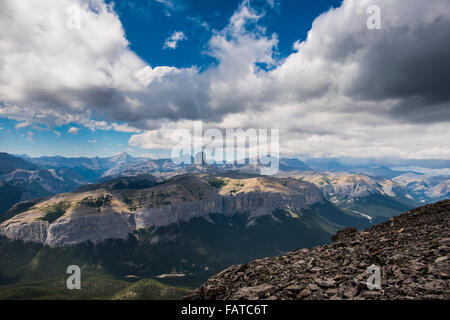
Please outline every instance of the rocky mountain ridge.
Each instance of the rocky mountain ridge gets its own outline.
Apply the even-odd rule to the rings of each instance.
[[[12,217],[7,212],[13,205],[20,201],[52,196],[59,193],[70,192],[81,186],[85,191],[99,189],[115,189],[119,186],[107,186],[109,180],[117,184],[121,176],[130,179],[152,173],[156,184],[186,174],[205,174],[228,175],[236,174],[254,176],[259,170],[259,164],[226,165],[224,164],[176,165],[169,159],[152,159],[136,157],[123,153],[116,156],[107,158],[70,158],[58,157],[24,158],[25,160],[5,154],[0,155],[0,184],[0,222]],[[314,172],[300,160],[280,158],[280,177],[299,179],[312,183],[322,190],[324,198],[349,215],[365,219],[368,224],[378,223],[411,208],[417,207],[419,203],[436,201],[447,198],[450,185],[448,177],[440,176],[429,177],[412,173],[404,174],[396,173],[394,178],[390,178],[345,172]],[[164,208],[154,215],[142,215],[138,212],[132,214],[133,227],[147,226],[149,221],[153,221],[155,216],[163,216]],[[227,191],[239,191],[239,186],[235,185]],[[126,212],[130,211],[129,204],[125,204]],[[122,185],[122,190],[130,187],[127,185]],[[106,183],[100,188],[97,183]],[[197,216],[207,218],[206,214]],[[166,221],[177,220],[172,217]],[[89,182],[97,185],[85,185]],[[119,202],[123,196],[119,195]]]
[[[380,176],[372,176],[364,174],[355,174],[341,171],[339,172],[322,172],[307,171],[290,176],[292,176],[314,184],[323,190],[325,194],[331,197],[336,196],[347,199],[361,198],[376,193],[392,197],[401,197],[419,202],[434,200],[437,201],[446,199],[450,194],[450,178],[447,176],[433,176],[411,173],[400,174],[391,179]],[[286,177],[287,174],[281,175]]]
[[[284,208],[294,212],[324,201],[321,192],[311,184],[292,179],[281,179],[260,177],[239,179],[206,175],[181,175],[162,183],[152,180],[153,186],[144,185],[139,189],[121,188],[114,184],[108,189],[105,184],[101,184],[99,189],[91,188],[86,190],[82,188],[77,192],[57,195],[47,200],[39,202],[0,225],[0,233],[8,238],[41,243],[51,246],[73,245],[87,241],[97,243],[107,239],[125,239],[133,230],[154,227],[163,227],[200,217],[209,220],[209,214],[218,213],[227,217],[240,212],[248,214],[249,224],[253,218],[272,214],[274,210]]]
[[[393,171],[389,168],[369,166],[370,160],[360,173],[348,163],[339,170],[329,170],[325,170],[320,166],[313,166],[313,169],[299,159],[279,158],[280,176],[294,176],[314,183],[327,194],[349,199],[367,196],[369,194],[377,193],[391,197],[403,197],[419,203],[424,202],[428,203],[446,199],[449,194],[450,183],[448,176],[431,176],[409,172]],[[59,172],[63,168],[67,171],[72,169],[72,174],[66,173],[67,178],[80,183],[94,183],[100,180],[113,179],[122,176],[130,177],[146,174],[152,174],[165,179],[177,174],[225,171],[234,171],[244,173],[259,174],[260,164],[250,164],[247,158],[243,164],[214,163],[207,165],[198,165],[176,164],[170,159],[152,159],[140,157],[133,157],[126,153],[122,153],[115,156],[106,158],[79,158],[47,157],[33,158],[27,157],[23,159],[17,158],[18,168],[28,168],[32,166]],[[441,167],[446,165],[446,161],[425,161],[424,165]],[[12,162],[8,160],[5,164],[11,166]],[[328,162],[338,161],[332,159]],[[2,166],[0,160],[0,172]]]
[[[0,221],[4,220],[4,213],[8,211],[16,202],[51,196],[58,193],[71,191],[84,184],[88,183],[88,181],[71,168],[64,167],[58,168],[44,168],[17,157],[4,153],[0,153]]]
[[[256,260],[245,264],[233,266],[210,278],[203,286],[187,295],[186,300],[206,300],[219,299],[233,300],[286,299],[290,300],[311,299],[450,299],[450,199],[435,204],[422,207],[407,212],[386,222],[360,232],[353,228],[344,229],[334,237],[332,244],[313,248],[293,251],[281,256]],[[367,268],[374,265],[381,269],[381,290],[372,290],[366,285],[369,274]]]

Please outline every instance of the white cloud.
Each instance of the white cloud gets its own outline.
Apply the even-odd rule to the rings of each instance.
[[[78,133],[80,129],[75,127],[70,127],[67,132],[70,134],[74,134],[74,135],[78,134]]]
[[[177,143],[172,140],[172,134],[175,130],[180,129],[192,129],[194,125],[194,121],[181,121],[177,123],[173,122],[167,122],[160,128],[156,130],[148,130],[139,134],[134,135],[130,138],[129,143],[130,146],[137,146],[146,149],[169,150]]]
[[[168,49],[166,48],[172,49],[176,49],[178,44],[178,42],[183,41],[188,39],[182,31],[176,31],[168,38],[167,38],[164,44],[163,49]]]
[[[29,126],[30,124],[29,122],[25,121],[23,122],[18,123],[15,125],[15,129],[21,129]]]
[[[37,113],[55,113],[68,114],[73,117],[87,109],[86,105],[98,106],[119,103],[123,98],[122,90],[137,90],[141,87],[134,74],[138,70],[144,67],[145,63],[129,50],[122,26],[117,16],[111,8],[98,0],[62,0],[57,2],[49,0],[21,2],[7,0],[0,3],[0,37],[2,41],[0,45],[0,62],[2,69],[0,76],[0,101],[6,103],[4,108],[27,108]],[[81,27],[78,31],[66,28],[67,8],[75,4],[81,8]],[[111,95],[117,94],[117,101]]]
[[[61,133],[55,130],[54,131],[54,132],[56,136],[56,138],[59,138],[61,135]]]
[[[450,27],[450,9],[446,0],[423,1],[419,0],[345,0],[340,7],[326,12],[315,20],[306,40],[294,43],[294,52],[284,59],[277,58],[277,34],[270,34],[259,24],[263,14],[251,8],[245,0],[223,30],[214,32],[208,44],[208,54],[217,59],[217,64],[200,73],[195,67],[183,69],[167,66],[151,67],[130,50],[120,20],[112,9],[99,0],[30,1],[26,5],[23,1],[5,0],[0,3],[0,107],[0,117],[6,117],[26,123],[44,123],[51,126],[73,123],[95,130],[112,130],[137,133],[130,139],[130,145],[151,148],[168,148],[170,133],[176,128],[188,127],[193,120],[204,120],[207,126],[255,128],[280,128],[283,153],[318,155],[430,157],[449,157],[450,94],[446,82],[450,74],[450,45],[447,31]],[[65,29],[67,5],[90,3],[82,11],[81,30]],[[372,4],[380,5],[383,30],[368,30],[366,8]],[[175,48],[182,37],[178,35],[170,42],[168,48]],[[107,120],[97,121],[93,114],[104,114]],[[270,68],[260,69],[258,64],[266,64]]]

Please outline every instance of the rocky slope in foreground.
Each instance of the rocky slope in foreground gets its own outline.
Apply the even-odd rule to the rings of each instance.
[[[340,232],[334,237],[331,245],[320,246],[310,250],[304,249],[290,252],[282,256],[257,260],[246,264],[231,267],[209,279],[203,286],[187,295],[186,300],[206,299],[254,300],[261,299],[405,299],[450,299],[450,261],[449,257],[450,239],[449,221],[450,215],[450,199],[441,202],[412,210],[388,221],[361,232],[349,228]],[[366,282],[369,276],[366,269],[373,264],[381,267],[381,290],[368,290]]]

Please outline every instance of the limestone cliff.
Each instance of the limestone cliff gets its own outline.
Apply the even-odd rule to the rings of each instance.
[[[236,178],[213,176],[206,174],[190,174],[175,177],[163,183],[141,189],[107,189],[103,184],[99,190],[93,186],[73,193],[61,194],[40,202],[0,225],[0,233],[11,239],[18,239],[45,244],[51,246],[60,246],[71,245],[89,241],[97,243],[107,239],[124,239],[136,229],[167,226],[198,217],[202,217],[208,220],[210,214],[217,213],[227,215],[242,213],[248,214],[250,219],[265,215],[271,215],[274,209],[291,208],[301,210],[323,201],[323,196],[320,190],[311,184],[294,179],[281,179],[262,177],[250,177]]]

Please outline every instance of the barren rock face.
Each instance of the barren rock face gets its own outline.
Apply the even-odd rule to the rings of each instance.
[[[89,216],[60,219],[48,227],[47,237],[45,243],[47,245],[53,247],[77,244],[89,241],[96,243],[106,239],[126,239],[131,232],[135,229],[133,218],[130,215],[122,213],[110,213],[97,216]]]
[[[2,225],[0,229],[0,233],[10,239],[17,240],[22,240],[26,242],[30,242],[45,243],[47,236],[47,234],[49,223],[43,221],[23,222],[20,221],[15,223],[7,224]]]
[[[294,300],[301,299],[450,299],[450,199],[432,205],[428,205],[405,213],[400,216],[361,232],[350,228],[338,233],[331,245],[321,246],[309,250],[305,249],[294,251],[282,256],[257,260],[243,265],[233,266],[210,278],[203,286],[187,295],[185,299],[194,300],[229,299],[233,300],[284,299]],[[369,289],[367,282],[372,274],[367,272],[370,266],[379,267],[381,272],[381,289]]]
[[[195,217],[202,217],[208,220],[210,214],[232,215],[238,213],[246,213],[252,218],[271,214],[273,210],[287,207],[301,210],[323,201],[323,196],[319,189],[311,184],[292,179],[255,178],[233,179],[225,177],[213,179],[206,175],[187,175],[174,178],[164,183],[148,188],[136,190],[130,189],[105,189],[105,184],[101,184],[101,189],[86,188],[79,192],[58,195],[48,200],[43,201],[0,225],[0,233],[11,239],[19,239],[54,246],[72,245],[88,241],[95,243],[108,239],[124,239],[135,229],[167,226],[181,222],[188,222]]]
[[[341,172],[336,173],[334,172],[321,173],[315,172],[307,172],[295,176],[297,177],[314,184],[323,190],[326,194],[339,196],[346,199],[350,199],[364,197],[374,193],[379,193],[394,197],[398,194],[404,192],[402,185],[393,183],[391,180],[384,178],[375,178],[360,174],[352,174]]]

